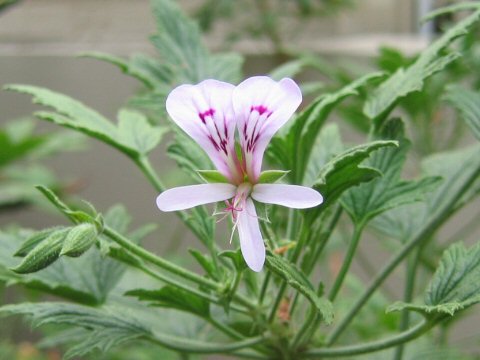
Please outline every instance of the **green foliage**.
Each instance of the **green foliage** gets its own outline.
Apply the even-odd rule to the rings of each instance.
[[[480,141],[480,93],[467,90],[461,87],[453,85],[448,87],[446,92],[445,99],[453,105],[459,112],[464,120],[470,128],[474,136]]]
[[[269,248],[263,273],[249,271],[237,243],[215,242],[215,220],[205,206],[177,214],[207,250],[190,249],[200,274],[142,247],[138,242],[153,229],[148,225],[129,231],[130,216],[122,206],[113,207],[102,215],[89,202],[80,207],[67,205],[54,187],[42,185],[36,187],[73,224],[36,231],[12,228],[0,231],[0,279],[8,285],[18,285],[66,299],[73,302],[22,303],[0,307],[0,315],[24,314],[33,318],[34,325],[60,325],[46,343],[68,346],[66,358],[83,356],[93,350],[109,351],[128,342],[155,344],[188,356],[193,353],[224,354],[248,358],[294,359],[325,354],[354,356],[400,345],[414,339],[441,320],[480,301],[478,282],[480,251],[478,243],[469,249],[458,243],[447,250],[425,293],[425,304],[417,305],[410,302],[423,282],[412,284],[413,273],[406,277],[406,302],[393,304],[389,310],[416,309],[427,317],[425,324],[408,329],[408,317],[382,313],[388,301],[379,291],[381,284],[412,251],[419,251],[418,264],[409,264],[409,271],[432,270],[433,257],[427,251],[441,247],[434,243],[436,230],[455,212],[480,194],[480,159],[478,146],[436,154],[423,159],[420,180],[404,180],[404,173],[416,175],[416,157],[407,159],[411,145],[400,119],[390,119],[391,111],[405,116],[412,134],[414,143],[427,138],[435,116],[451,120],[439,104],[442,97],[457,109],[478,138],[479,127],[478,88],[473,74],[471,81],[458,81],[469,75],[466,64],[459,65],[462,53],[469,65],[476,64],[471,47],[475,40],[474,24],[480,18],[480,10],[476,10],[415,58],[385,48],[377,62],[382,71],[356,77],[311,55],[300,56],[270,72],[273,78],[294,76],[309,67],[343,84],[339,87],[317,82],[303,84],[304,95],[313,90],[317,97],[303,108],[272,141],[266,153],[272,169],[261,173],[259,182],[272,183],[277,181],[312,186],[324,196],[324,205],[302,212],[285,212],[282,207],[270,206],[258,208],[261,230]],[[164,108],[165,98],[174,86],[214,78],[235,83],[241,79],[241,56],[229,54],[211,54],[201,41],[200,29],[170,0],[152,0],[157,30],[151,38],[159,56],[134,55],[127,60],[99,53],[86,55],[111,63],[144,86],[119,113],[116,124],[78,101],[61,94],[34,86],[12,85],[7,89],[31,95],[35,102],[53,109],[36,113],[37,117],[101,140],[130,157],[158,192],[165,191],[163,174],[156,174],[147,157],[156,148],[166,132]],[[19,122],[0,131],[0,178],[8,173],[10,179],[42,178],[32,170],[11,166],[14,162],[57,151],[69,141],[52,141],[50,135],[34,136],[31,122]],[[168,125],[175,137],[167,153],[193,181],[226,182],[225,177],[214,169],[207,155],[177,127]],[[374,228],[402,241],[399,250],[379,273],[357,249],[364,227],[370,221]],[[327,122],[334,114],[353,122],[365,136],[361,141],[344,146],[337,124]],[[372,275],[373,283],[366,287],[349,272],[352,261]],[[351,240],[339,243],[347,224],[341,211],[345,210],[354,222]],[[345,346],[332,345],[353,319]],[[427,147],[418,156],[444,146],[451,149],[453,143]],[[259,25],[274,31],[268,17]],[[399,328],[400,333],[383,339],[384,334]],[[334,313],[339,320],[333,329],[325,326],[333,323]],[[346,251],[341,262],[337,257],[336,250]],[[163,230],[157,240],[168,241]],[[309,8],[308,2],[301,1],[301,8]],[[356,316],[371,296],[372,301]],[[327,258],[330,272],[322,265]],[[368,89],[383,81],[373,92]],[[327,86],[329,91],[318,96]]]
[[[60,190],[64,186],[50,170],[40,164],[40,161],[61,151],[79,150],[84,146],[77,134],[59,132],[37,135],[35,131],[35,124],[33,119],[26,118],[7,122],[0,130],[0,185],[0,208],[17,205],[32,203],[38,203],[40,199],[39,195],[32,186],[41,183]]]
[[[383,141],[379,140],[372,142],[356,146],[336,156],[323,166],[318,175],[318,179],[312,186],[324,196],[325,200],[323,207],[326,207],[334,203],[342,194],[345,191],[364,182],[368,182],[383,174],[375,168],[361,165],[365,159],[369,157],[372,152],[385,147],[398,146],[398,143],[394,141]]]
[[[461,55],[457,53],[445,53],[444,50],[456,39],[467,34],[469,28],[473,26],[478,20],[480,16],[480,10],[475,12],[454,26],[425,50],[421,54],[414,63],[405,69],[401,68],[381,84],[371,95],[364,108],[364,112],[373,122],[376,128],[380,128],[397,101],[411,92],[418,91],[423,88],[425,79],[442,70],[448,65],[459,58]]]
[[[24,314],[30,316],[34,326],[39,326],[49,324],[62,324],[84,328],[89,330],[88,334],[79,342],[68,350],[64,357],[70,359],[78,356],[82,356],[97,349],[103,352],[107,351],[111,348],[128,342],[150,336],[151,331],[143,325],[125,309],[118,307],[104,307],[100,309],[67,303],[53,302],[47,302],[45,303],[25,303],[13,305],[7,305],[0,308],[0,315]]]
[[[165,286],[158,290],[147,290],[143,289],[131,290],[126,293],[126,295],[137,297],[140,301],[148,301],[151,305],[176,309],[183,311],[189,312],[201,317],[208,318],[210,315],[210,309],[208,301],[195,295],[174,287],[172,286]]]
[[[424,176],[429,177],[440,177],[444,180],[428,194],[423,203],[417,203],[392,209],[380,215],[373,220],[372,224],[375,228],[388,236],[404,241],[412,236],[422,224],[428,223],[432,217],[436,214],[437,210],[445,207],[449,200],[446,194],[454,194],[462,188],[467,180],[480,167],[480,159],[478,155],[480,148],[479,146],[472,146],[464,149],[442,153],[435,154],[425,158],[422,163],[422,168]],[[461,198],[456,200],[456,204],[463,204],[473,199],[476,191],[480,188],[480,184],[476,184]]]
[[[290,126],[283,130],[281,135],[272,140],[267,156],[277,164],[283,168],[292,170],[288,175],[292,182],[297,183],[302,183],[309,163],[311,152],[315,145],[318,134],[325,122],[329,114],[338,103],[347,97],[357,94],[357,89],[363,86],[370,81],[378,78],[381,74],[375,73],[364,76],[351,84],[332,94],[322,95],[316,99],[303,111],[290,120]]]
[[[424,305],[420,305],[398,302],[390,306],[388,311],[397,311],[405,309],[417,311],[423,313],[428,316],[447,314],[452,316],[457,312],[480,302],[480,286],[477,279],[480,275],[480,242],[468,249],[461,243],[455,243],[446,250],[441,259],[440,264],[425,292]]]
[[[316,309],[322,317],[326,324],[332,324],[334,313],[332,304],[326,299],[317,295],[312,285],[302,272],[301,272],[293,265],[282,257],[281,257],[271,253],[267,254],[266,265],[271,271],[282,278],[291,286],[306,297]]]
[[[351,189],[342,197],[342,204],[356,223],[363,223],[371,219],[381,213],[393,208],[397,207],[424,199],[425,195],[434,189],[438,184],[441,179],[434,177],[426,177],[417,181],[402,181],[400,177],[402,168],[404,163],[409,144],[404,135],[403,122],[398,119],[393,119],[386,123],[380,133],[379,138],[395,140],[400,144],[398,148],[385,148],[374,153],[367,163],[367,165],[382,172],[383,176],[372,181]]]
[[[38,118],[56,123],[56,124],[77,130],[111,145],[128,155],[134,158],[144,156],[158,144],[165,130],[164,128],[150,125],[144,115],[130,111],[123,110],[119,114],[119,122],[117,126],[98,113],[79,102],[65,95],[41,88],[32,86],[20,85],[10,85],[5,88],[9,90],[32,95],[35,103],[53,108],[57,112],[40,112],[34,113]]]

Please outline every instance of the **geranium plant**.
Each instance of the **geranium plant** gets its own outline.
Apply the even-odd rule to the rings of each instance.
[[[151,40],[160,53],[158,59],[138,54],[127,60],[100,53],[85,55],[110,62],[146,85],[119,111],[116,123],[66,95],[28,85],[6,85],[6,90],[32,95],[34,102],[49,108],[35,113],[36,117],[74,130],[108,144],[129,157],[159,194],[156,203],[160,210],[173,211],[198,240],[189,251],[180,253],[185,267],[140,245],[146,234],[162,242],[164,234],[151,225],[129,230],[130,216],[121,204],[102,212],[89,202],[80,207],[69,204],[42,183],[37,188],[72,224],[38,230],[12,229],[0,232],[0,279],[57,296],[55,300],[2,305],[0,315],[24,314],[31,318],[34,325],[62,324],[43,344],[66,347],[65,357],[85,356],[93,351],[109,352],[118,345],[151,352],[151,344],[158,345],[155,359],[200,354],[218,354],[257,359],[293,359],[339,357],[434,358],[440,353],[458,355],[454,348],[447,349],[447,330],[455,325],[459,314],[475,314],[469,309],[480,300],[480,244],[464,245],[461,236],[438,242],[439,229],[480,194],[480,148],[478,143],[430,155],[418,161],[419,169],[408,181],[403,175],[410,148],[407,131],[417,131],[413,122],[404,123],[400,109],[433,79],[459,63],[470,48],[457,46],[480,19],[480,4],[472,2],[447,8],[432,15],[466,9],[470,12],[409,63],[390,72],[371,72],[332,92],[321,92],[311,101],[302,100],[302,86],[291,79],[299,66],[281,67],[270,74],[243,79],[239,54],[210,54],[202,44],[197,27],[170,0],[154,0],[153,11],[159,28]],[[465,78],[441,86],[442,96],[435,96],[444,110],[438,116],[465,122],[476,140],[480,140],[480,93],[476,85]],[[190,179],[168,188],[150,162],[150,153],[167,136],[171,142],[167,151]],[[351,146],[343,144],[332,112],[338,108],[341,117],[365,120],[368,128],[363,143]],[[379,261],[359,252],[361,242],[372,241],[372,235],[379,237],[389,256]],[[356,275],[351,264],[366,257],[377,262],[369,279]],[[405,291],[390,293],[384,286],[396,269],[405,268],[405,278],[397,281]],[[214,229],[219,217],[231,223],[230,229]]]

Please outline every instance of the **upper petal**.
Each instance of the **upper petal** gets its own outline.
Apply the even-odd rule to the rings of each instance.
[[[253,201],[248,197],[245,202],[245,208],[238,212],[238,220],[237,225],[242,254],[249,268],[257,272],[262,270],[265,260],[265,248],[256,213],[255,207]]]
[[[215,183],[213,184],[204,184],[178,187],[167,190],[162,193],[157,197],[156,202],[158,208],[163,211],[175,211],[182,210],[209,203],[226,200],[232,198],[235,194],[236,188],[234,185],[222,183],[220,184]]]
[[[323,198],[321,194],[315,190],[308,187],[295,185],[277,184],[256,184],[253,189],[251,196],[255,200],[260,202],[280,205],[292,208],[302,209],[314,207],[319,205],[323,202]]]
[[[256,76],[245,80],[236,87],[233,93],[233,104],[245,162],[246,170],[252,181],[256,181],[260,173],[263,154],[269,142],[274,134],[286,123],[296,110],[302,101],[302,94],[297,84],[289,78],[285,78],[277,82],[266,76]]]
[[[167,98],[166,107],[167,111],[174,122],[203,148],[219,171],[231,180],[240,176],[238,172],[238,162],[234,147],[235,133],[235,120],[232,102],[233,84],[210,79],[195,85],[182,85],[174,89]]]

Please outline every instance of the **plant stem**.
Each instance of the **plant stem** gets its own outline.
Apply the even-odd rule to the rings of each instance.
[[[135,158],[133,159],[135,163],[140,169],[150,182],[152,184],[156,191],[161,192],[165,191],[165,186],[159,178],[156,172],[153,168],[148,158],[143,156],[141,157]]]
[[[407,264],[407,270],[405,282],[404,298],[404,302],[408,303],[412,301],[414,293],[415,285],[415,279],[421,252],[423,251],[421,246],[416,249],[415,253],[411,255]],[[409,328],[410,317],[410,313],[408,310],[404,310],[401,316],[400,327],[400,331],[404,331]],[[394,360],[401,360],[403,356],[404,347],[402,343],[395,349]]]
[[[456,192],[450,194],[446,194],[449,198],[442,207],[437,210],[422,228],[407,241],[401,249],[384,267],[377,275],[354,305],[328,337],[326,342],[329,346],[334,343],[347,327],[370,297],[383,282],[414,248],[426,239],[430,238],[435,231],[442,225],[447,218],[453,214],[451,209],[462,196],[470,187],[472,183],[476,180],[480,174],[480,163],[470,174],[464,183]]]
[[[228,353],[245,348],[249,348],[263,341],[263,337],[260,336],[228,344],[219,344],[208,342],[204,342],[166,334],[156,332],[145,338],[148,340],[170,349],[183,352],[201,354]],[[265,356],[256,355],[254,358],[258,358],[265,359]]]
[[[268,321],[272,323],[275,318],[276,313],[287,288],[287,280],[282,280],[281,284],[279,289],[273,306],[270,313]],[[301,232],[299,240],[296,245],[293,252],[289,259],[294,265],[300,255],[302,248],[308,237],[308,232],[304,227]]]
[[[302,355],[305,357],[330,357],[351,356],[373,352],[385,349],[405,343],[414,339],[420,336],[432,328],[436,322],[433,322],[424,320],[410,329],[392,337],[380,340],[362,344],[344,346],[332,348],[326,348],[312,349],[307,351]]]
[[[338,294],[347,273],[350,267],[358,245],[365,223],[361,222],[355,224],[353,234],[346,254],[341,268],[331,289],[329,295],[329,300],[333,302]]]
[[[316,262],[322,253],[330,238],[341,216],[343,209],[341,206],[337,206],[337,207],[325,231],[321,233],[317,242],[318,244],[314,250],[312,251],[313,255],[305,262],[305,266],[303,268],[305,275],[309,276],[313,270]]]
[[[297,333],[294,338],[291,345],[294,349],[300,346],[301,346],[303,337],[312,324],[317,322],[318,316],[313,306],[311,306],[310,310],[307,314],[307,315],[306,319]]]
[[[274,320],[279,306],[280,306],[281,300],[282,300],[287,287],[287,283],[284,279],[281,284],[273,305],[269,315],[268,322],[272,324]]]
[[[204,286],[215,291],[220,292],[222,291],[222,286],[216,282],[192,272],[162,258],[155,255],[132,242],[114,230],[107,226],[105,226],[103,233],[115,242],[127,250],[146,261],[153,264],[178,276]],[[239,294],[234,294],[233,298],[238,302],[251,310],[256,310],[256,305],[250,302],[250,301]]]

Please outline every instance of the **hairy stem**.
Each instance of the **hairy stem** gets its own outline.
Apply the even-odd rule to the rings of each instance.
[[[364,222],[355,224],[355,225],[352,237],[347,252],[343,261],[342,266],[330,291],[329,296],[329,300],[333,302],[338,294],[339,291],[343,283],[347,273],[350,268],[351,264],[359,242],[364,226]]]
[[[434,322],[424,320],[410,329],[392,337],[380,340],[362,344],[345,346],[330,348],[326,348],[312,349],[307,351],[302,355],[305,357],[340,357],[351,356],[374,352],[402,344],[412,340],[422,335],[429,330],[436,324]]]
[[[103,229],[103,233],[116,243],[135,255],[148,262],[172,273],[178,276],[196,283],[218,292],[222,292],[222,285],[209,279],[183,268],[146,250],[132,242],[114,230],[107,226]],[[256,305],[252,303],[247,299],[239,294],[234,294],[233,298],[239,303],[251,310],[256,310]]]
[[[422,252],[422,246],[416,249],[415,253],[411,255],[407,264],[407,269],[406,274],[404,296],[404,301],[407,303],[411,302],[413,298],[415,286],[415,279],[419,261],[421,252]],[[404,310],[401,316],[400,327],[400,331],[404,331],[409,328],[410,318],[410,313],[408,310]],[[402,344],[395,349],[394,360],[401,360],[403,357],[404,345]]]

